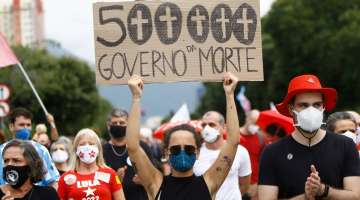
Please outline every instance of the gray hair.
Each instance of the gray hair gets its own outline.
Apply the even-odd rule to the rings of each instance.
[[[65,151],[68,153],[69,157],[68,162],[67,160],[68,164],[69,164],[69,163],[71,159],[69,159],[73,156],[72,149],[72,142],[68,137],[62,136],[60,137],[54,142],[52,144],[50,148],[50,153],[53,153],[55,150],[55,146],[61,144],[63,144],[65,148]]]
[[[210,111],[206,112],[203,116],[203,118],[204,118],[212,114],[216,114],[218,117],[218,121],[221,126],[223,126],[225,124],[225,120],[223,115],[220,113],[216,111]]]
[[[357,125],[355,120],[353,116],[350,113],[346,112],[334,112],[336,113],[332,113],[328,118],[326,124],[326,130],[331,132],[335,132],[334,131],[336,127],[336,122],[342,120],[349,120],[353,122],[355,126]]]
[[[2,155],[3,158],[7,149],[8,149],[12,147],[16,147],[20,148],[23,152],[23,155],[26,161],[26,162],[30,169],[29,176],[31,183],[35,183],[41,181],[44,177],[46,173],[42,159],[40,157],[37,152],[35,148],[30,142],[16,139],[15,139],[6,144],[6,145],[3,150]]]
[[[108,115],[107,120],[109,122],[110,122],[112,117],[126,117],[124,118],[128,119],[128,112],[126,110],[117,108],[113,108]]]

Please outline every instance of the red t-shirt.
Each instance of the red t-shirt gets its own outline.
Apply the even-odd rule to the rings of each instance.
[[[245,135],[241,134],[240,137],[240,144],[246,148],[248,150],[250,158],[251,164],[252,173],[251,176],[251,184],[255,184],[258,182],[259,166],[259,162],[261,153],[264,146],[264,140],[261,144],[257,134],[251,135]]]
[[[76,200],[112,200],[112,194],[122,188],[122,185],[119,178],[114,170],[110,168],[101,168],[94,173],[85,175],[80,174],[73,170],[65,173],[60,177],[59,184],[58,192],[61,200],[69,200],[67,199]]]

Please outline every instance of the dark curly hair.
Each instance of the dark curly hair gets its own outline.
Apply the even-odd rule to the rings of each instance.
[[[30,168],[29,176],[30,180],[33,184],[42,180],[45,176],[46,172],[44,168],[43,162],[36,150],[31,143],[26,141],[15,139],[6,144],[6,145],[3,150],[2,157],[5,153],[8,148],[13,147],[17,147],[23,150],[23,155],[25,159],[27,164]]]
[[[169,145],[169,142],[173,133],[181,130],[191,132],[193,136],[196,144],[196,147],[199,149],[201,145],[201,139],[197,132],[196,132],[195,128],[190,125],[186,124],[183,124],[173,127],[167,131],[166,131],[164,139],[163,144],[164,149],[167,149]]]

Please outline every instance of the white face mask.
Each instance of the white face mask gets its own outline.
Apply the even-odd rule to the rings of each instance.
[[[356,144],[359,145],[360,143],[360,134],[358,130],[356,137]]]
[[[317,109],[312,106],[311,106],[307,108],[299,112],[298,112],[294,110],[293,111],[296,115],[296,119],[297,123],[293,125],[296,126],[300,127],[303,130],[311,133],[319,129],[323,123],[323,114],[324,110],[323,109],[321,110]]]
[[[82,162],[87,163],[85,164],[89,164],[94,163],[98,155],[99,151],[98,147],[95,145],[84,145],[82,146],[78,146],[77,149],[76,154]]]
[[[205,141],[205,142],[209,143],[213,143],[217,140],[220,135],[220,132],[218,130],[207,125],[206,125],[204,129],[202,130],[201,134],[202,136]]]
[[[67,161],[69,157],[68,153],[66,151],[58,149],[59,150],[57,150],[53,152],[52,153],[52,158],[55,163],[63,163]]]
[[[360,126],[358,126],[356,132],[356,133],[359,137],[360,133]]]
[[[347,137],[353,140],[356,145],[357,140],[356,142],[357,136],[355,135],[356,134],[350,131],[346,131],[346,132],[342,134],[342,135]]]
[[[250,124],[248,127],[248,131],[253,135],[257,133],[259,130],[259,126],[258,125]]]

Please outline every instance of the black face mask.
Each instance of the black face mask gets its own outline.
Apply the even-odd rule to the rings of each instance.
[[[126,126],[111,125],[110,128],[110,134],[114,139],[118,139],[124,137],[126,134]]]
[[[6,181],[11,187],[15,189],[19,188],[28,180],[29,176],[30,168],[28,165],[24,166],[15,166],[9,165],[3,168],[3,176]]]

